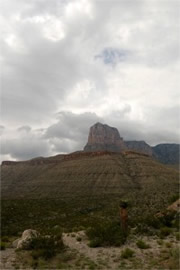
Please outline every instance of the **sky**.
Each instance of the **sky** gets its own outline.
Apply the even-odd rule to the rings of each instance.
[[[0,0],[1,49],[0,64],[1,110],[0,114],[1,160],[25,160],[40,156],[49,156],[61,153],[67,153],[82,149],[86,143],[90,126],[97,122],[101,122],[117,128],[124,140],[144,140],[151,145],[162,143],[179,143],[180,115],[179,107],[180,99],[179,89],[180,83],[179,75],[180,67],[179,63],[180,35],[180,2],[176,0],[51,0]]]

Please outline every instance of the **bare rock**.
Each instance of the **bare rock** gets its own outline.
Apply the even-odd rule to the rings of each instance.
[[[13,247],[16,247],[18,249],[28,249],[29,246],[32,240],[33,239],[39,236],[39,234],[36,230],[28,229],[29,230],[25,230],[23,233],[21,238],[14,241],[13,243]]]
[[[119,133],[117,129],[113,127],[111,127],[105,124],[97,123],[91,127],[89,133],[88,141],[85,147],[84,146],[84,151],[88,152],[89,151],[105,151],[120,152],[126,149],[126,147],[124,143],[123,138],[121,138]]]
[[[141,153],[148,154],[146,155],[152,156],[153,153],[152,149],[153,148],[144,141],[125,141],[125,142],[127,149],[136,151]]]
[[[22,239],[19,238],[17,239],[14,241],[13,240],[12,246],[13,248],[17,248],[18,242]]]
[[[169,206],[168,206],[167,210],[170,211],[180,212],[180,199],[177,200],[172,204]]]

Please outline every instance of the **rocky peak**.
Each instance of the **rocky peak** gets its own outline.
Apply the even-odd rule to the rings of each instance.
[[[144,141],[125,141],[126,147],[131,150],[138,151],[138,152],[148,154],[148,155],[152,156],[153,153],[152,149],[153,148]]]
[[[98,122],[90,128],[88,139],[88,141],[85,147],[84,146],[84,151],[106,151],[119,152],[125,149],[125,145],[123,139],[122,137],[121,139],[119,132],[116,128],[108,126],[109,125],[103,124]]]

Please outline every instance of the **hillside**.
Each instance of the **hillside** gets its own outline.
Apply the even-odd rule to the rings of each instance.
[[[81,153],[66,155],[62,155],[54,157],[34,159],[30,161],[22,162],[4,162],[1,168],[2,184],[1,183],[2,194],[2,198],[10,199],[17,198],[48,198],[80,196],[87,196],[85,195],[96,196],[106,194],[127,195],[133,192],[148,193],[148,196],[156,196],[160,199],[163,195],[163,200],[178,190],[178,172],[155,161],[147,155],[129,151],[122,153],[100,152]]]
[[[67,155],[60,155],[48,158],[37,158],[29,161],[19,162],[5,161],[1,167],[2,185],[1,184],[2,198],[1,216],[2,230],[2,236],[6,246],[12,247],[4,251],[2,269],[9,269],[11,258],[15,258],[17,268],[28,269],[39,269],[43,266],[50,269],[96,269],[116,269],[120,265],[125,269],[143,269],[145,262],[148,269],[157,269],[153,266],[158,265],[160,270],[165,265],[170,265],[172,269],[178,269],[178,234],[178,217],[170,216],[160,221],[156,216],[164,211],[169,205],[170,201],[178,196],[179,184],[178,171],[168,167],[154,160],[148,155],[130,151],[120,153],[108,152],[78,152]],[[43,235],[50,235],[51,239],[56,239],[63,231],[63,241],[67,247],[62,251],[57,251],[53,258],[43,259],[38,249],[34,250],[15,252],[11,244],[28,228],[35,229]],[[128,237],[126,243],[119,247],[114,247],[118,238],[123,239],[119,216],[119,202],[128,200]],[[134,252],[133,260],[129,260],[127,268],[124,268],[123,252],[128,251],[127,247]],[[166,258],[164,260],[164,246],[159,246],[162,237],[168,236],[171,242],[171,250],[167,244]],[[142,244],[147,243],[148,252],[141,251],[137,246],[138,241]],[[99,249],[103,249],[103,265],[98,261]],[[100,235],[103,231],[103,235],[96,249],[96,234]],[[89,230],[96,233],[90,237]],[[87,263],[91,258],[91,265],[86,267]],[[72,258],[71,254],[75,249],[76,253]],[[111,246],[102,248],[107,243]],[[47,249],[49,253],[49,243]]]

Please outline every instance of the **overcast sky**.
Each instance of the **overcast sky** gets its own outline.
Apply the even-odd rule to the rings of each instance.
[[[82,149],[87,140],[89,127],[97,122],[101,122],[118,128],[121,136],[126,140],[144,140],[151,145],[167,142],[172,143],[178,143],[180,123],[179,106],[180,99],[179,90],[180,82],[179,78],[180,6],[180,2],[175,0],[52,0],[0,0],[1,48],[1,121],[0,125],[1,143],[1,160],[10,159],[20,160],[28,159],[38,156],[46,156],[70,152]]]

